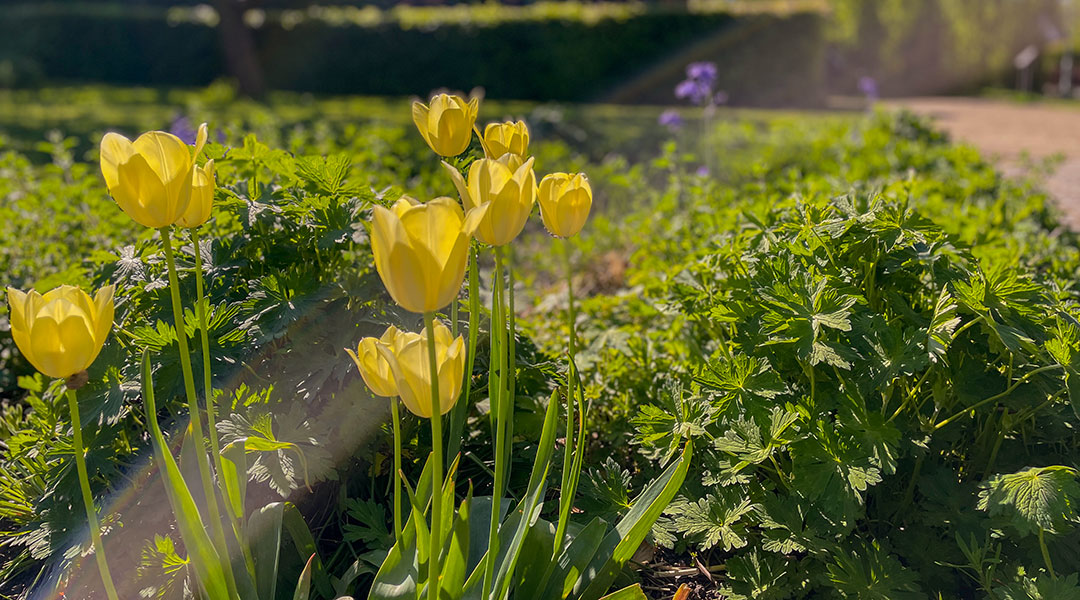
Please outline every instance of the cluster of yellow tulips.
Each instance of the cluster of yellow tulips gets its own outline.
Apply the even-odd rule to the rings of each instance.
[[[584,174],[553,173],[536,182],[533,158],[528,156],[529,130],[523,121],[489,124],[481,135],[476,126],[478,101],[440,93],[427,104],[413,104],[413,118],[426,143],[443,158],[466,154],[476,132],[485,155],[472,161],[465,175],[443,160],[461,202],[444,196],[425,203],[404,196],[389,207],[376,206],[370,229],[375,266],[392,299],[406,310],[424,315],[424,329],[418,334],[389,327],[380,338],[366,338],[348,352],[374,395],[391,398],[395,443],[394,529],[401,541],[401,451],[396,397],[411,413],[430,420],[432,435],[432,482],[443,482],[443,415],[451,412],[449,453],[457,454],[468,400],[478,329],[480,243],[492,248],[495,260],[491,312],[491,366],[488,389],[496,446],[495,475],[484,597],[488,597],[499,545],[499,506],[506,487],[515,384],[513,273],[508,246],[522,232],[538,199],[543,223],[554,236],[565,238],[579,233],[587,218],[592,204],[592,191]],[[107,188],[120,208],[136,222],[158,230],[164,251],[190,420],[188,432],[199,456],[208,451],[205,435],[208,431],[212,461],[197,460],[211,529],[181,525],[197,542],[205,542],[204,553],[226,558],[229,552],[213,485],[215,471],[224,498],[231,503],[216,430],[200,251],[195,251],[196,313],[201,329],[207,428],[203,429],[186,335],[171,237],[174,226],[189,229],[191,242],[198,248],[198,228],[210,218],[215,188],[214,160],[198,164],[209,133],[206,124],[201,125],[193,148],[172,134],[158,131],[145,133],[133,141],[111,132],[101,139],[100,166]],[[62,286],[44,294],[7,289],[13,338],[28,361],[46,376],[65,379],[76,448],[75,457],[95,555],[109,600],[118,598],[105,555],[87,473],[76,396],[113,326],[114,286],[105,286],[92,297],[76,287]],[[571,292],[569,363],[567,374],[567,461],[574,438],[573,302]],[[203,573],[196,564],[203,587],[233,599],[237,588],[230,569]],[[458,332],[458,298],[467,272],[469,276],[469,346]],[[563,535],[577,477],[567,480],[570,468],[563,468],[565,504],[560,511],[559,538]],[[430,558],[427,598],[440,599],[439,552]],[[183,481],[169,496],[178,515],[194,505]],[[149,387],[147,410],[154,441],[163,446]],[[431,494],[431,524],[442,523],[442,493]],[[451,306],[451,328],[435,319],[435,312]],[[157,452],[162,470],[176,470],[170,454]],[[225,511],[237,529],[236,515]],[[464,388],[466,401],[457,402]]]
[[[100,145],[100,167],[108,190],[122,210],[139,224],[159,230],[164,245],[177,329],[182,332],[183,322],[170,231],[173,225],[191,229],[192,243],[198,244],[197,228],[209,219],[215,190],[214,160],[197,164],[209,132],[205,123],[199,127],[194,149],[172,134],[156,131],[142,134],[134,142],[116,133],[105,134]],[[100,352],[112,328],[114,315],[114,285],[101,288],[93,298],[79,288],[63,285],[44,294],[7,289],[13,340],[27,360],[44,375],[65,379],[74,436],[76,465],[96,559],[109,600],[118,600],[101,541],[100,528],[89,484],[76,393],[89,380],[86,372]],[[196,447],[203,452],[205,446],[185,335],[179,334],[178,340]],[[206,317],[203,302],[195,303],[201,324],[209,431],[216,452],[217,440],[211,391]],[[200,254],[195,252],[198,294],[202,298],[203,282]],[[201,476],[207,490],[212,477],[205,461],[199,461]],[[226,547],[219,520],[215,536],[221,548]],[[216,513],[216,495],[212,491],[206,496],[211,510]]]
[[[356,350],[347,350],[373,394],[390,398],[395,435],[394,528],[399,543],[402,538],[400,488],[400,442],[396,396],[416,415],[430,420],[432,435],[431,465],[435,490],[443,487],[443,415],[452,411],[450,449],[457,449],[470,386],[465,386],[466,402],[457,402],[466,375],[471,376],[478,322],[478,250],[472,238],[492,248],[495,260],[491,314],[491,367],[488,386],[491,418],[496,440],[493,501],[483,597],[488,597],[499,546],[499,507],[506,485],[515,386],[513,280],[505,249],[522,232],[538,198],[543,223],[554,236],[568,238],[580,232],[592,205],[592,190],[584,174],[553,173],[544,177],[537,186],[533,157],[528,157],[529,131],[524,121],[487,124],[482,135],[476,125],[478,101],[440,93],[427,104],[414,102],[412,116],[420,134],[435,153],[449,159],[466,153],[476,132],[485,156],[472,161],[465,175],[447,161],[443,162],[462,203],[443,196],[423,204],[404,196],[389,208],[374,208],[371,241],[377,271],[393,300],[408,311],[424,314],[425,329],[419,334],[402,332],[392,326],[379,338],[362,338]],[[457,298],[469,270],[469,347],[457,332]],[[428,561],[427,598],[440,599],[440,552],[433,551]],[[573,439],[573,317],[571,309],[570,366],[567,373],[568,441]],[[431,532],[442,522],[442,494],[431,494]],[[453,331],[435,319],[435,312],[450,306]]]

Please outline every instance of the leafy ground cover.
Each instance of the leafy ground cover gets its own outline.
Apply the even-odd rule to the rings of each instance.
[[[688,439],[696,449],[686,484],[622,578],[666,599],[685,581],[703,598],[913,598],[936,597],[1067,598],[1079,595],[1077,384],[1080,348],[1076,279],[1080,262],[1075,235],[1063,229],[1045,196],[1029,182],[1004,179],[978,156],[907,116],[819,117],[722,112],[702,139],[687,128],[671,134],[654,126],[657,110],[487,104],[491,117],[526,116],[536,135],[532,153],[551,170],[588,171],[596,193],[595,215],[572,252],[582,343],[577,360],[591,405],[588,455],[576,519],[618,519]],[[314,534],[323,569],[335,590],[361,597],[391,543],[389,437],[380,423],[388,411],[371,399],[341,349],[389,324],[416,325],[388,300],[374,274],[364,222],[373,205],[390,203],[405,191],[422,198],[449,193],[439,169],[395,101],[282,97],[264,107],[235,102],[222,87],[196,93],[86,89],[47,91],[34,102],[23,92],[7,92],[0,102],[43,107],[4,121],[0,176],[4,270],[22,287],[68,281],[118,284],[117,328],[80,399],[96,493],[112,496],[141,565],[138,589],[153,597],[180,597],[188,566],[167,522],[134,520],[153,502],[120,498],[136,482],[157,482],[141,468],[150,448],[136,382],[139,367],[121,342],[154,349],[162,419],[182,420],[177,336],[162,313],[164,266],[155,246],[115,211],[96,170],[95,141],[102,131],[164,128],[178,116],[213,117],[225,138],[209,147],[222,183],[209,240],[181,254],[181,284],[190,287],[194,251],[208,264],[210,326],[216,383],[232,412],[221,431],[274,442],[252,458],[251,485],[296,502]],[[81,527],[62,390],[18,363],[9,338],[0,342],[4,397],[0,492],[6,594],[17,595],[49,566],[78,564]],[[522,301],[511,494],[525,491],[565,338],[561,259],[543,250],[546,234],[535,229],[516,254],[522,280],[550,290]],[[458,480],[490,491],[491,448],[481,441],[486,424],[471,408]],[[430,443],[418,419],[405,418],[406,470],[417,475]],[[281,565],[281,580],[294,582],[304,564],[292,556]],[[488,372],[481,354],[474,375]]]

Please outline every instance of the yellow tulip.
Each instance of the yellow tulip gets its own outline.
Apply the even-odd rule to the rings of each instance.
[[[372,234],[372,246],[376,268],[391,297],[403,308],[418,313],[436,311],[450,304],[458,295],[465,274],[471,229],[467,225],[461,207],[450,198],[437,198],[425,204],[420,204],[408,197],[402,197],[389,209],[379,206],[374,207]]]
[[[583,227],[590,212],[592,201],[592,190],[587,178],[584,174],[553,173],[546,176],[541,180],[538,193],[542,219],[549,232],[556,236],[566,238],[576,235]]]
[[[520,120],[516,122],[492,123],[487,125],[484,131],[484,140],[486,149],[490,152],[492,158],[497,158],[509,153],[524,157],[527,153],[530,139],[528,128],[524,122]]]
[[[474,161],[470,166],[467,182],[451,164],[443,163],[454,182],[464,204],[468,220],[477,238],[490,246],[501,246],[510,242],[520,234],[531,212],[536,199],[536,187],[532,157],[522,162],[520,155],[506,154],[497,160],[483,159]]]
[[[397,385],[390,363],[377,348],[382,347],[388,348],[394,355],[406,343],[419,337],[419,333],[403,332],[391,324],[380,338],[366,337],[359,342],[357,350],[345,349],[357,366],[363,379],[374,395],[386,397],[393,397],[398,395]]]
[[[114,308],[113,300],[114,286],[110,285],[99,290],[93,299],[78,287],[63,285],[42,295],[35,291],[24,292],[11,288],[7,290],[12,335],[18,348],[34,367],[49,377],[66,378],[86,370],[98,356],[113,324]]]
[[[406,408],[418,416],[428,418],[432,416],[432,396],[427,332],[427,328],[404,343],[395,351],[385,345],[378,346],[379,351],[390,365],[395,378],[398,392]],[[453,338],[450,330],[437,320],[434,325],[436,368],[439,385],[439,415],[445,414],[451,410],[462,389],[465,364],[465,348],[463,336]]]
[[[478,99],[466,100],[456,95],[438,94],[432,98],[428,105],[415,101],[412,106],[413,119],[420,133],[434,152],[445,157],[457,156],[465,151],[470,143],[478,109]]]
[[[198,227],[205,223],[210,217],[216,185],[215,180],[215,164],[211,158],[203,167],[194,166],[191,194],[191,198],[187,209],[177,221],[178,225],[188,228]]]
[[[165,132],[155,131],[142,134],[133,142],[116,133],[108,133],[102,138],[100,152],[101,170],[110,193],[122,210],[137,222],[147,227],[158,228],[172,225],[185,213],[190,202],[193,182],[193,160],[190,148],[176,136]]]

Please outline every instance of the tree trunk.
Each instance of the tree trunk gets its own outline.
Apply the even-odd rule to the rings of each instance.
[[[262,70],[258,58],[252,33],[242,20],[242,10],[237,0],[215,0],[215,6],[220,17],[219,30],[228,74],[236,80],[240,94],[254,98],[262,98],[266,91]]]

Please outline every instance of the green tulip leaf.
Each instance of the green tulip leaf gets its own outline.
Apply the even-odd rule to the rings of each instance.
[[[142,363],[142,391],[151,432],[151,437],[155,459],[161,470],[169,500],[172,505],[176,520],[200,585],[210,598],[224,598],[237,599],[237,593],[228,586],[224,569],[232,568],[218,554],[208,534],[190,490],[183,478],[178,465],[171,453],[158,423],[149,354],[144,351]]]

